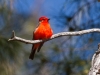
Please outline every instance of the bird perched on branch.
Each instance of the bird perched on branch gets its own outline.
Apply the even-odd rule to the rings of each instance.
[[[33,33],[33,40],[46,40],[50,38],[53,34],[53,32],[50,26],[49,21],[50,19],[44,16],[42,17],[40,17],[39,20],[39,25],[38,26]],[[36,51],[39,52],[44,43],[45,42],[40,42],[42,43],[33,44],[30,56],[29,55],[29,59],[32,59],[33,61],[34,55]]]

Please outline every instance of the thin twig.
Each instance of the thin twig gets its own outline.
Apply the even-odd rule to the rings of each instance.
[[[11,39],[7,40],[10,41],[18,41],[29,44],[33,44],[45,41],[51,40],[58,37],[65,36],[76,36],[85,34],[95,32],[99,32],[100,34],[100,29],[98,28],[92,28],[94,29],[89,29],[80,31],[70,32],[63,32],[52,35],[52,37],[50,39],[46,40],[28,40],[15,36],[15,32],[13,30]]]

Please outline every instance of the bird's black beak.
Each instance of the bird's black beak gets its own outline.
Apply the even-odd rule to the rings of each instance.
[[[50,20],[49,18],[48,20]]]

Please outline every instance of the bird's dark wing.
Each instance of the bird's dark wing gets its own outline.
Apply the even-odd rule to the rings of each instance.
[[[40,45],[37,51],[38,52],[39,52],[44,43],[43,41],[41,44],[40,42]]]

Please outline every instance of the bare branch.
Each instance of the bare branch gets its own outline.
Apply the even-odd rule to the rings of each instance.
[[[99,32],[100,34],[100,29],[98,28],[92,28],[94,29],[89,29],[80,31],[70,32],[63,32],[52,35],[52,37],[50,39],[46,40],[28,40],[15,36],[15,32],[13,30],[11,39],[7,40],[10,41],[20,41],[27,44],[32,44],[41,42],[50,40],[58,37],[65,36],[76,36],[85,34],[93,32]]]
[[[32,44],[36,43],[43,42],[43,40],[38,40],[32,41],[34,40],[28,40],[15,36],[15,32],[13,30],[12,33],[11,39],[7,40],[10,41],[20,41],[27,44]]]

